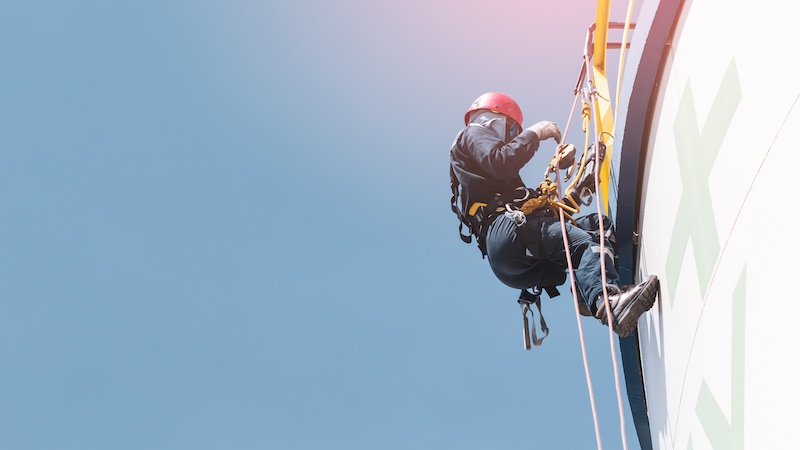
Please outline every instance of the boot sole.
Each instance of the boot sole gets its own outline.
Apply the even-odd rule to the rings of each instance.
[[[659,285],[659,280],[653,276],[651,276],[639,296],[629,303],[623,311],[621,311],[616,319],[617,325],[615,328],[616,333],[621,337],[627,337],[637,327],[639,317],[651,308],[655,302],[658,293]]]

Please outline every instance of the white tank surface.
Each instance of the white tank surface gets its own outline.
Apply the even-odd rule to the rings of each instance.
[[[800,160],[800,49],[800,0],[764,0],[760,1],[700,0],[647,2],[642,8],[623,81],[623,94],[617,140],[622,160],[619,170],[619,231],[633,242],[629,269],[634,280],[653,273],[661,279],[661,300],[640,319],[638,341],[652,448],[659,449],[800,449],[800,435],[795,431],[800,399],[800,328],[797,316],[799,268],[794,252]],[[653,59],[655,33],[666,28],[659,20],[672,20],[660,57]],[[653,73],[649,91],[642,88],[647,72]],[[671,2],[675,14],[663,13]]]

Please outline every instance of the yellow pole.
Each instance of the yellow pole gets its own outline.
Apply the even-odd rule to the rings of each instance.
[[[608,27],[610,16],[610,0],[598,0],[596,16],[596,28],[594,33],[593,62],[593,77],[594,86],[597,92],[597,98],[595,102],[595,114],[597,122],[598,138],[606,147],[606,154],[600,172],[601,196],[602,206],[605,214],[608,215],[608,202],[613,139],[611,137],[614,130],[614,119],[610,99],[610,92],[606,72],[606,59],[608,32]]]

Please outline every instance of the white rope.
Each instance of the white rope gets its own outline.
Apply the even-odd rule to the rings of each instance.
[[[618,403],[620,422],[620,431],[624,450],[628,450],[626,435],[626,431],[625,418],[622,397],[619,371],[614,336],[613,322],[611,319],[611,308],[608,291],[606,262],[605,253],[605,233],[601,202],[595,199],[599,218],[600,248],[600,256],[603,293],[608,326],[609,342],[614,370],[615,382]],[[595,141],[595,195],[600,196],[600,187],[599,173],[600,161],[597,122],[595,122],[595,130],[596,134]]]
[[[569,244],[566,228],[566,223],[563,209],[559,208],[559,213],[562,235],[563,240],[573,296],[573,303],[579,335],[586,379],[588,388],[598,450],[602,450],[602,445],[594,393],[588,361],[580,313],[578,305],[577,289]],[[576,93],[572,108],[559,147],[565,143],[578,101],[579,95]],[[563,192],[561,184],[561,176],[560,171],[556,168],[556,175],[559,194]],[[560,154],[557,150],[555,157],[556,161],[555,167],[559,167],[559,158]]]
[[[617,116],[619,109],[620,95],[624,69],[624,63],[635,0],[630,0],[628,6],[622,39],[620,49],[620,53],[616,91],[616,97],[614,111],[614,118],[612,134],[612,139],[616,132]],[[613,360],[618,402],[620,421],[620,432],[623,445],[623,449],[627,450],[627,445],[626,426],[621,391],[618,367],[612,329],[609,325],[609,337]],[[604,298],[606,306],[606,310],[610,315],[610,307],[608,299],[608,292],[606,278],[605,258],[601,258],[601,264],[603,276]],[[600,193],[599,170],[595,177],[596,192]],[[601,236],[605,236],[603,222],[601,219],[600,224],[600,230]],[[604,255],[604,247],[605,239],[601,239],[601,255]],[[598,201],[598,213],[602,212]],[[607,321],[611,324],[611,320]]]
[[[594,120],[595,141],[594,145],[595,153],[595,201],[597,206],[600,238],[600,256],[602,280],[603,299],[607,316],[609,343],[614,371],[615,382],[620,422],[620,433],[624,450],[628,450],[624,409],[622,398],[619,368],[614,339],[613,322],[611,318],[611,308],[608,291],[605,252],[605,235],[602,204],[597,198],[602,198],[600,180],[600,166],[599,143],[600,135],[598,121]],[[585,57],[586,70],[588,83],[592,86],[592,70],[588,57]],[[597,94],[594,90],[589,97],[597,112]],[[628,22],[626,24],[626,34],[629,27],[633,0],[629,6]],[[618,109],[619,91],[620,87],[618,81],[617,92],[617,106],[614,115]],[[622,42],[622,49],[626,47],[626,41]],[[616,115],[613,122],[616,127]],[[618,79],[621,80],[621,73]]]
[[[601,192],[600,180],[599,127],[595,119],[594,128],[595,134],[594,151],[595,165],[594,163],[595,202],[597,207],[600,237],[601,281],[609,331],[609,342],[614,370],[615,381],[620,421],[620,431],[624,450],[628,449],[618,361],[616,355],[616,348],[614,340],[614,332],[607,282],[607,270],[605,258],[605,237],[604,216],[601,204],[597,199]],[[565,217],[563,209],[559,209],[559,215],[573,298],[573,302],[581,345],[585,373],[593,417],[598,450],[602,450],[602,445],[593,387],[586,351],[585,341],[578,304],[578,294],[567,233]],[[597,108],[597,93],[592,87],[592,70],[588,55],[584,55],[584,61],[586,73],[586,82],[592,91],[582,90],[576,91],[575,99],[559,147],[565,144],[578,101],[580,92]],[[623,51],[626,45],[633,5],[633,0],[630,1],[625,28],[625,37],[622,45]],[[620,73],[618,78],[615,113],[618,109],[624,52],[620,62]],[[560,173],[556,169],[558,190],[563,196]],[[559,154],[557,150],[555,157],[556,162],[555,167],[559,166]],[[613,122],[616,126],[616,115]]]

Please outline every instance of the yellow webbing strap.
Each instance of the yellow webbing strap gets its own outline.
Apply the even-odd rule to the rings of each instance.
[[[477,212],[478,209],[483,206],[489,206],[485,203],[479,202],[474,202],[469,209],[468,214],[470,216],[474,216]]]

